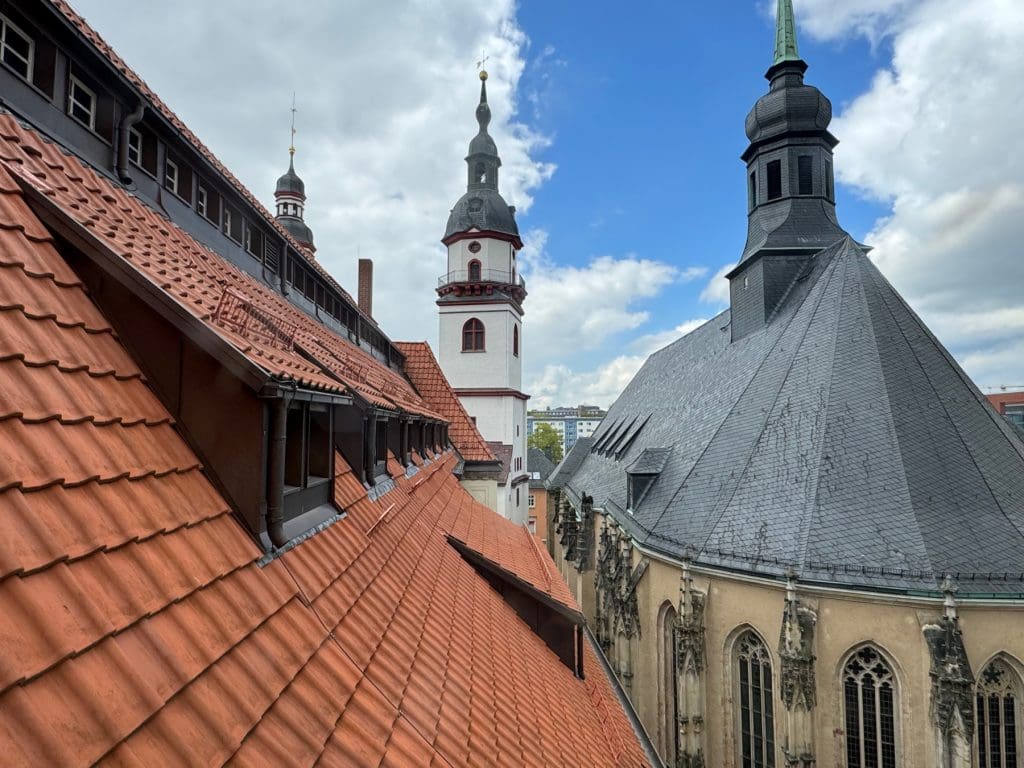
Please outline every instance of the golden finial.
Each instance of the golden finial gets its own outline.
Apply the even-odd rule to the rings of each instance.
[[[295,92],[293,92],[293,102],[291,110],[292,115],[291,118],[291,142],[289,150],[289,155],[294,156],[295,152],[295,137],[296,133],[295,122],[295,116],[297,112]]]
[[[488,74],[485,68],[486,63],[489,58],[483,50],[482,52],[481,59],[477,63],[477,67],[479,71],[479,77],[482,81],[486,81],[488,78]]]

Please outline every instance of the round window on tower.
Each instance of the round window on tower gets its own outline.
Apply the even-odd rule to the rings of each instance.
[[[480,252],[481,248],[481,243],[474,241],[469,244],[468,249],[470,252],[475,254]]]

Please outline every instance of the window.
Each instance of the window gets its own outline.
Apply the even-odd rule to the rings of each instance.
[[[472,318],[464,324],[462,334],[462,351],[484,351],[485,347],[485,331],[483,323],[478,319]]]
[[[536,504],[535,494],[531,493],[528,496],[528,508],[535,508]]]
[[[896,768],[895,722],[895,679],[890,667],[874,648],[866,647],[853,654],[844,667],[843,675],[847,768]]]
[[[808,155],[798,157],[798,193],[802,196],[809,196],[813,194],[813,157]]]
[[[977,717],[976,724],[978,762],[979,768],[1020,768],[1019,748],[1020,718],[1018,709],[1021,692],[1019,676],[1003,660],[995,659],[985,667],[978,679],[976,694]]]
[[[307,488],[331,477],[331,415],[328,407],[320,404],[302,403],[295,403],[288,409],[285,464],[285,484],[290,489]]]
[[[95,130],[96,114],[96,94],[72,74],[69,79],[68,114],[91,130]]]
[[[782,164],[780,160],[774,160],[767,163],[767,199],[770,201],[778,199],[782,197]]]
[[[515,501],[517,508],[520,504],[521,499],[520,494],[520,488],[516,487],[516,501]]]
[[[668,766],[676,765],[677,761],[678,730],[677,711],[677,664],[675,636],[675,627],[677,620],[677,613],[670,601],[662,605],[659,618],[660,638],[658,645],[659,687],[659,711],[662,716],[659,729],[662,745],[662,756]]]
[[[653,483],[657,476],[650,474],[627,474],[627,509],[631,511],[635,509]]]
[[[0,15],[0,60],[25,80],[31,81],[33,74],[34,50],[34,41],[4,17]]]
[[[469,262],[468,269],[468,279],[472,282],[479,282],[481,279],[481,261],[474,259]]]
[[[130,128],[129,131],[127,153],[129,162],[141,167],[142,161],[143,135],[133,128]]]
[[[749,177],[748,196],[748,204],[750,209],[752,210],[758,205],[757,194],[757,178],[756,171],[751,173]]]
[[[752,631],[748,630],[739,637],[735,646],[735,664],[738,671],[736,691],[739,703],[740,764],[746,768],[775,768],[775,753],[773,711],[773,686],[770,656],[764,642]]]
[[[179,173],[177,164],[168,158],[165,163],[165,187],[174,194],[178,194]]]
[[[537,531],[537,518],[534,516],[529,516],[528,521],[528,529],[531,534],[536,535]],[[531,501],[530,506],[533,507],[532,501],[533,497],[531,494],[530,499]]]
[[[513,352],[514,356],[519,357],[519,332],[517,324],[513,329]]]
[[[825,195],[830,201],[834,201],[834,182],[832,164],[830,161],[825,161],[824,165],[825,175]]]
[[[206,189],[201,184],[197,187],[196,208],[197,212],[204,217],[208,217],[208,194]]]
[[[1020,427],[1024,428],[1024,405],[1007,405],[1005,408],[1005,416],[1010,422],[1015,424]]]

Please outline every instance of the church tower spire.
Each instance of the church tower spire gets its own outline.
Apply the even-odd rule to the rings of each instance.
[[[800,57],[797,40],[797,28],[791,0],[778,0],[773,61],[765,76],[770,84],[769,91],[759,99],[747,116],[745,127],[750,144],[741,157],[747,165],[748,235],[739,265],[729,274],[733,302],[733,339],[739,338],[767,323],[794,276],[804,268],[808,258],[846,236],[836,217],[834,185],[833,150],[839,141],[827,130],[832,118],[832,104],[817,88],[803,82],[809,65]],[[749,298],[748,289],[762,292],[756,301]],[[743,292],[739,312],[737,283]]]
[[[481,60],[479,101],[475,113],[478,130],[470,142],[465,160],[468,172],[466,193],[453,205],[442,242],[447,248],[447,271],[438,281],[439,335],[439,361],[448,380],[486,441],[504,446],[497,452],[506,464],[507,477],[500,482],[492,505],[498,513],[518,523],[527,522],[528,488],[526,469],[526,395],[522,394],[523,314],[526,286],[518,272],[517,255],[522,246],[514,211],[500,194],[498,173],[501,162],[495,142],[488,131],[492,116],[487,93],[488,74],[483,67],[486,57]]]
[[[286,173],[278,179],[275,190],[276,220],[311,254],[315,252],[312,232],[304,221],[304,208],[306,200],[304,181],[297,175],[294,168],[295,144],[295,116],[297,111],[293,97],[291,132],[291,143],[289,149],[289,167]]]

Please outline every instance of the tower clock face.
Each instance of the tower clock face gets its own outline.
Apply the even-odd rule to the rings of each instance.
[[[475,254],[480,252],[481,248],[481,243],[474,241],[469,244],[468,249],[470,252]]]

